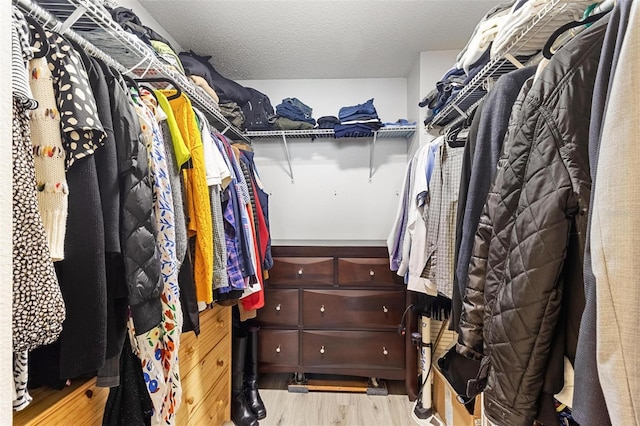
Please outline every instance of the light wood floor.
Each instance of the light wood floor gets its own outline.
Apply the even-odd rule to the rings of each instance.
[[[285,390],[263,389],[260,393],[267,409],[267,418],[260,421],[260,426],[368,426],[409,426],[415,423],[411,418],[412,403],[406,395],[399,395],[377,396],[355,393],[320,392],[298,393],[291,393]]]

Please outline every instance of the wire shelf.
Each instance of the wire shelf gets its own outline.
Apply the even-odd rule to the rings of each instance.
[[[479,73],[460,91],[456,97],[441,109],[427,126],[429,130],[437,126],[444,126],[462,114],[487,94],[488,90],[498,77],[514,70],[520,66],[519,62],[522,58],[513,57],[523,45],[540,31],[553,19],[562,12],[570,0],[550,0],[521,32],[515,40],[501,51],[495,58],[485,65]]]
[[[335,139],[335,134],[333,129],[310,129],[308,130],[284,130],[262,131],[249,131],[245,133],[246,136],[253,139],[261,138],[280,139],[284,136],[287,138],[302,139],[313,139],[320,138]],[[383,127],[376,131],[377,138],[409,138],[416,132],[416,125],[407,125],[401,126]],[[371,136],[357,136],[357,138],[373,137]]]
[[[136,36],[126,31],[112,19],[110,13],[100,4],[99,0],[13,0],[17,5],[30,14],[37,15],[46,27],[63,32],[84,46],[91,45],[98,57],[107,57],[117,64],[117,70],[135,78],[140,76],[167,77],[174,81],[196,106],[205,113],[215,128],[233,139],[239,139],[250,142],[244,133],[230,123],[221,113],[216,102],[201,88],[192,83],[190,79],[174,69],[151,48]],[[65,28],[68,24],[66,20],[71,17],[70,29]],[[78,10],[84,13],[78,17]]]

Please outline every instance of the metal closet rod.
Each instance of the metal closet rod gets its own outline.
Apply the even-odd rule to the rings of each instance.
[[[91,55],[100,59],[121,73],[126,73],[127,69],[109,55],[95,46],[83,37],[79,35],[70,28],[64,28],[64,23],[45,9],[31,0],[14,0],[14,3],[27,14],[35,18],[44,26],[55,31],[57,26],[63,28],[62,34],[78,44]]]

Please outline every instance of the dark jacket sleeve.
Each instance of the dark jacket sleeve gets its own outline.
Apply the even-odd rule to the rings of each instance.
[[[475,236],[475,241],[469,267],[468,283],[463,298],[463,304],[460,321],[460,328],[457,349],[458,353],[473,359],[481,360],[484,354],[483,343],[483,329],[485,310],[485,282],[490,242],[493,233],[493,229],[486,206]]]

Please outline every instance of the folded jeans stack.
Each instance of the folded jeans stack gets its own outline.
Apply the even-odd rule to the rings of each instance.
[[[347,137],[354,137],[371,136],[373,132],[381,127],[381,123],[376,110],[373,104],[373,98],[364,103],[353,106],[342,107],[339,111],[338,117],[341,123],[334,126],[335,138]]]
[[[280,118],[284,118],[290,120],[296,128],[313,128],[317,122],[312,117],[312,109],[296,98],[287,98],[283,99],[282,103],[276,106],[276,115],[275,126],[281,129],[281,125],[286,125],[290,130],[292,124],[284,120],[279,120]],[[310,127],[299,124],[300,123],[307,123]]]
[[[317,119],[317,125],[316,127],[320,129],[333,129],[336,125],[340,124],[340,120],[337,117],[333,116],[324,116]]]

